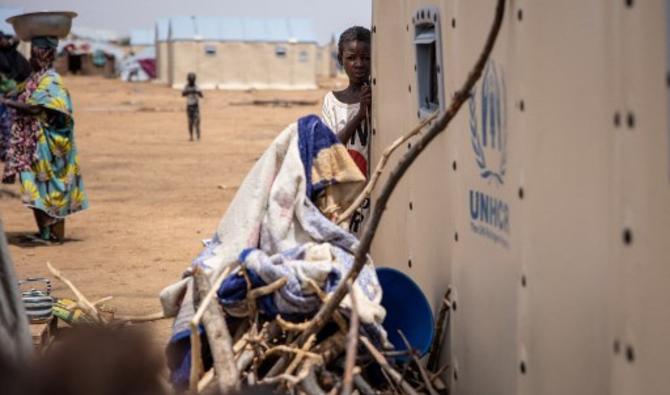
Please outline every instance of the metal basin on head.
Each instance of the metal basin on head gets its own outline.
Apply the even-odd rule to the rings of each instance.
[[[18,37],[24,41],[30,41],[33,37],[46,36],[51,36],[61,38],[65,38],[70,33],[72,21],[77,15],[77,13],[68,11],[54,11],[52,12],[37,12],[18,15],[10,17],[6,21],[12,25]]]

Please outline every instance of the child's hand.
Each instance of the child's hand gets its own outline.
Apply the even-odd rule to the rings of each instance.
[[[358,122],[360,122],[367,117],[371,110],[372,93],[369,85],[365,84],[361,89],[360,98],[360,106],[358,112],[356,116]]]
[[[360,100],[361,108],[364,109],[370,110],[371,108],[372,97],[372,93],[371,89],[369,85],[365,84],[362,88],[361,91]]]
[[[371,106],[372,96],[372,92],[370,86],[366,83],[361,89],[361,94],[360,99],[361,105]]]

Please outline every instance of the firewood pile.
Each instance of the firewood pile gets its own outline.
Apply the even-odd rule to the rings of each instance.
[[[284,279],[260,288],[251,289],[249,281],[246,300],[249,316],[228,328],[223,311],[218,303],[211,303],[216,287],[210,286],[207,276],[201,270],[195,270],[194,277],[197,311],[192,321],[190,389],[192,393],[210,393],[236,391],[248,386],[269,385],[283,392],[323,395],[331,393],[374,395],[372,394],[447,394],[446,382],[447,366],[437,366],[450,304],[446,294],[436,326],[436,333],[429,357],[424,361],[402,333],[406,349],[401,351],[382,349],[362,333],[354,292],[348,294],[353,298],[351,311],[334,310],[326,319],[320,331],[309,334],[303,343],[301,339],[315,324],[313,320],[300,323],[289,322],[278,316],[273,319],[263,318],[256,307],[258,298],[275,292],[286,283]],[[202,363],[200,336],[195,328],[204,325],[214,366],[205,373]],[[327,297],[315,283],[313,289],[325,303]],[[218,279],[225,277],[230,271],[226,271]]]

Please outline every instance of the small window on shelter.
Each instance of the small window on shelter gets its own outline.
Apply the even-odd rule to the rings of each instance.
[[[208,56],[215,56],[217,52],[217,48],[213,45],[209,45],[205,46],[205,54]]]
[[[275,49],[275,53],[277,57],[281,58],[285,58],[287,55],[287,51],[286,47],[281,46],[277,46]]]
[[[299,62],[303,63],[307,63],[309,60],[309,53],[306,51],[304,50],[299,53]]]
[[[414,18],[415,32],[414,42],[416,50],[416,64],[417,84],[418,106],[421,117],[443,108],[444,103],[442,65],[442,55],[441,50],[442,44],[439,26],[439,17],[437,9],[431,8],[427,8],[417,11]]]

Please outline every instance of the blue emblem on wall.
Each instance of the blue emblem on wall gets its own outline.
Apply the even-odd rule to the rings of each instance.
[[[470,120],[470,131],[472,145],[481,177],[487,180],[494,180],[497,185],[503,185],[506,167],[507,152],[506,148],[507,140],[505,94],[504,80],[501,71],[491,59],[487,65],[479,88],[475,87],[469,100]]]

